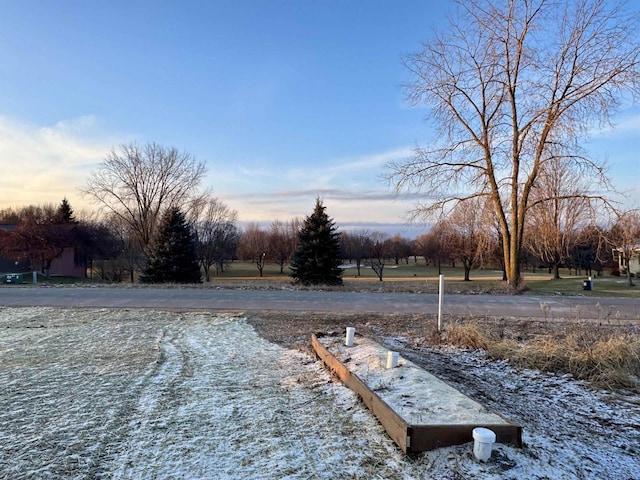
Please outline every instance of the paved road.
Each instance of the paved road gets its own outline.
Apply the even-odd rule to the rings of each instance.
[[[285,290],[236,290],[193,288],[172,288],[46,287],[11,286],[0,288],[0,306],[103,307],[128,307],[226,310],[285,310],[296,311],[414,313],[437,314],[438,295],[432,294],[374,293],[305,291]],[[540,317],[559,318],[618,320],[640,324],[640,298],[550,297],[526,296],[476,295],[445,295],[443,313],[459,315],[521,317]]]

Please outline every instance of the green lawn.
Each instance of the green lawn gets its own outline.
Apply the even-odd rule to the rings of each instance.
[[[593,291],[585,291],[583,287],[583,282],[587,277],[566,276],[559,280],[555,280],[551,278],[526,278],[527,286],[530,294],[555,294],[572,295],[579,294],[587,296],[602,297],[640,297],[640,280],[634,278],[635,287],[629,287],[627,277],[620,277],[606,276],[593,278]]]
[[[524,277],[527,288],[526,294],[535,295],[581,295],[598,297],[605,296],[640,297],[640,286],[629,287],[625,277],[606,276],[593,278],[593,291],[583,290],[583,281],[588,278],[582,275],[578,276],[568,274],[564,269],[561,273],[563,279],[553,280],[552,275],[543,270],[536,273],[524,272]],[[462,268],[452,268],[448,266],[441,268],[448,290],[463,292],[473,291],[480,292],[495,290],[506,290],[501,271],[495,270],[473,270],[470,276],[471,282],[464,282],[464,272]],[[386,264],[383,274],[383,281],[388,282],[423,280],[434,285],[431,290],[437,289],[438,277],[438,268],[411,261],[407,264]],[[217,278],[229,280],[258,279],[258,271],[254,264],[234,261],[222,275],[212,277],[213,282]],[[345,282],[377,282],[378,278],[373,270],[362,265],[361,274],[358,278],[356,268],[345,268],[343,275]],[[288,265],[284,267],[284,274],[280,273],[278,265],[266,264],[263,280],[275,280],[290,281]],[[640,284],[640,279],[634,279],[634,283]]]
[[[597,297],[640,297],[640,279],[634,279],[635,287],[629,287],[626,277],[613,277],[608,275],[593,278],[593,291],[583,290],[583,281],[588,277],[569,275],[568,270],[561,270],[562,279],[556,281],[545,271],[538,271],[537,273],[523,272],[528,295],[581,295]],[[502,280],[502,272],[497,270],[473,270],[470,275],[471,281],[463,282],[463,268],[441,267],[442,273],[445,277],[447,291],[464,293],[471,292],[507,291],[505,284]],[[438,291],[438,268],[411,261],[407,264],[403,263],[397,265],[390,263],[384,267],[383,282],[412,282],[413,285],[425,281],[429,287],[425,291]],[[230,281],[274,281],[291,282],[289,267],[285,266],[284,273],[280,273],[279,265],[265,264],[264,276],[260,279],[256,265],[245,262],[234,262],[220,275],[211,275],[214,284],[216,279]],[[367,283],[374,284],[378,282],[378,278],[373,270],[362,265],[359,278],[355,267],[345,269],[343,275],[344,281],[348,283]],[[39,275],[38,284],[58,284],[103,283],[98,279],[82,279],[66,277],[53,277],[46,281],[43,276]],[[24,283],[29,285],[32,281],[31,273],[24,275]]]

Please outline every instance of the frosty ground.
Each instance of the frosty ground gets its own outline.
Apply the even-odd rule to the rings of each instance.
[[[421,346],[414,337],[392,336],[381,339],[421,366],[430,366],[440,376],[485,405],[524,427],[524,449],[498,445],[489,464],[480,464],[473,459],[471,444],[441,449],[414,456],[404,456],[351,391],[333,379],[307,351],[279,346],[260,337],[245,317],[191,312],[31,308],[2,308],[0,318],[0,479],[88,478],[221,479],[273,478],[310,479],[374,478],[389,479],[640,479],[640,398],[632,393],[596,391],[566,376],[514,370],[505,363],[488,361],[478,352]]]

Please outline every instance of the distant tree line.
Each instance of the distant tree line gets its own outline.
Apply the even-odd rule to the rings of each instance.
[[[112,151],[87,183],[83,193],[101,207],[99,216],[78,219],[66,198],[59,204],[0,210],[0,254],[49,276],[52,261],[66,248],[73,248],[75,262],[86,267],[90,275],[104,280],[190,283],[211,280],[211,276],[224,273],[235,260],[252,263],[262,278],[266,264],[276,264],[281,274],[288,273],[300,284],[342,284],[340,265],[344,260],[354,266],[359,277],[363,268],[370,268],[382,282],[387,265],[422,261],[441,270],[443,265],[461,266],[468,281],[474,268],[500,269],[508,278],[499,222],[488,200],[478,197],[459,203],[444,215],[424,234],[412,240],[371,230],[339,231],[319,198],[310,217],[273,221],[267,229],[253,222],[241,230],[238,226],[238,213],[200,187],[206,169],[188,154],[154,144],[145,145],[129,144]],[[579,272],[601,274],[607,265],[616,275],[617,265],[612,263],[614,248],[627,264],[640,241],[640,216],[637,211],[618,212],[607,228],[597,224],[598,215],[589,200],[573,194],[571,189],[580,188],[579,179],[559,166],[540,174],[533,190],[519,262],[526,269],[546,269],[559,279],[561,266]]]
[[[218,199],[209,198],[190,218],[178,208],[169,209],[158,219],[157,234],[144,255],[136,238],[113,214],[100,218],[76,218],[66,198],[59,206],[46,205],[0,210],[0,224],[14,228],[0,230],[0,252],[4,257],[27,264],[29,269],[48,275],[53,260],[66,248],[73,248],[76,262],[85,265],[92,276],[113,282],[139,278],[148,282],[199,282],[201,272],[205,282],[225,272],[235,260],[254,264],[258,276],[263,277],[266,264],[276,264],[281,274],[290,273],[307,219],[295,218],[288,221],[274,221],[266,229],[253,222],[242,229],[237,226],[237,213]],[[353,265],[356,276],[361,276],[363,268],[371,269],[382,282],[386,266],[421,262],[442,271],[442,267],[463,267],[465,280],[470,280],[472,271],[478,269],[504,269],[499,233],[489,211],[467,202],[433,225],[428,232],[413,239],[365,229],[335,232],[339,261]],[[640,215],[635,210],[622,213],[610,227],[604,228],[588,222],[579,224],[566,220],[560,222],[563,228],[555,229],[547,222],[548,212],[542,213],[542,218],[532,217],[520,261],[525,271],[546,270],[559,279],[561,267],[577,274],[602,275],[606,267],[614,275],[620,274],[613,250],[628,261],[640,242]],[[192,276],[176,273],[173,278],[165,270],[180,272],[185,263],[191,265]],[[184,238],[168,234],[173,229],[182,229]]]

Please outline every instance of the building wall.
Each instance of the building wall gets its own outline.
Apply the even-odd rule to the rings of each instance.
[[[84,265],[76,265],[74,257],[74,249],[70,247],[64,249],[61,255],[52,261],[50,274],[54,275],[58,275],[78,277],[86,277],[86,270]]]

